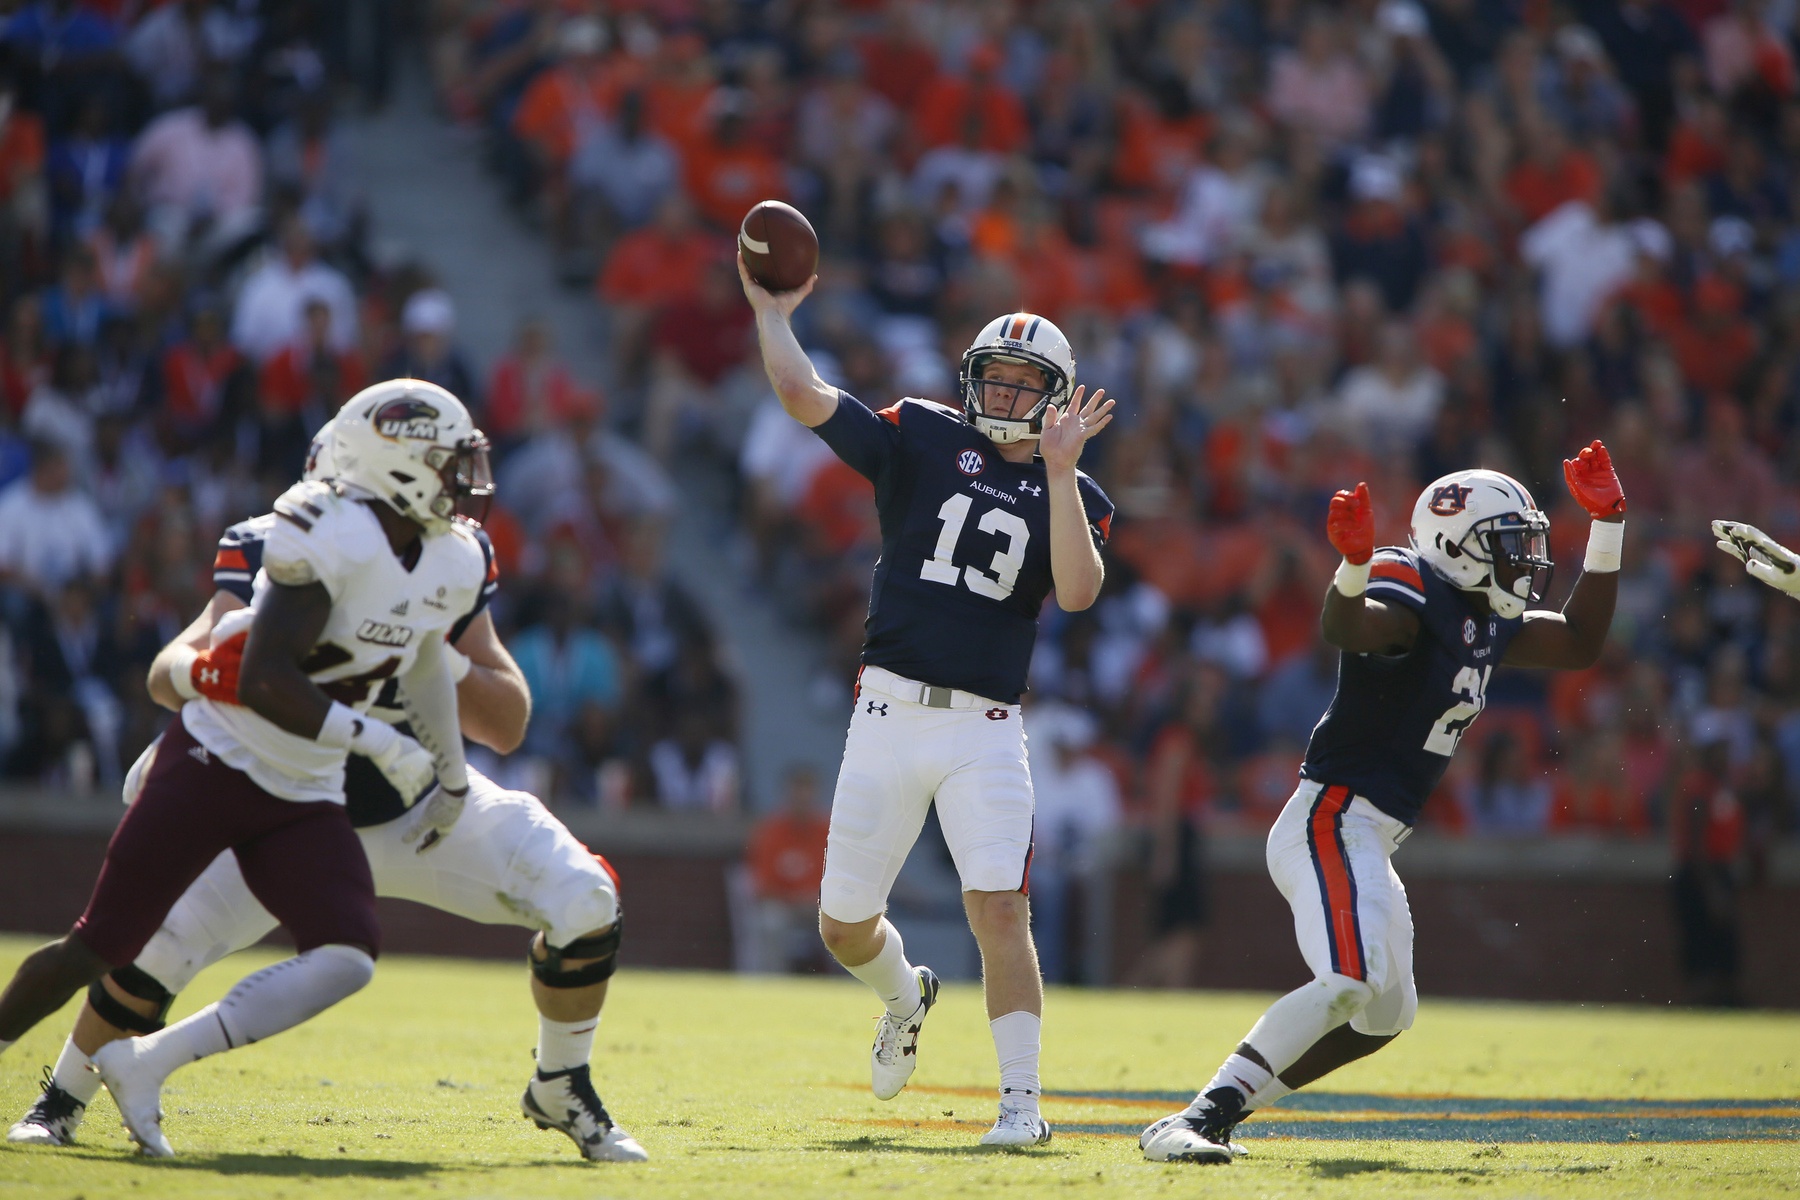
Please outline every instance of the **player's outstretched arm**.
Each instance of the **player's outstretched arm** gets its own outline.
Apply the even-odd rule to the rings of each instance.
[[[1085,387],[1077,387],[1066,410],[1047,408],[1038,450],[1046,465],[1049,492],[1051,568],[1058,606],[1069,612],[1085,610],[1096,601],[1104,582],[1104,563],[1093,539],[1078,483],[1077,466],[1084,443],[1110,423],[1115,403],[1100,388],[1083,404]]]
[[[753,309],[765,370],[778,399],[789,414],[809,428],[825,423],[837,410],[837,390],[825,384],[793,334],[790,324],[791,314],[810,293],[818,277],[792,292],[771,293],[751,280],[740,253],[736,262],[745,294]]]
[[[1374,550],[1374,526],[1372,504],[1367,483],[1359,483],[1354,491],[1339,490],[1330,501],[1327,526],[1328,538],[1344,557],[1326,596],[1321,615],[1321,630],[1328,643],[1350,653],[1398,654],[1410,650],[1418,634],[1419,620],[1412,612],[1365,596]]]
[[[469,665],[458,681],[456,691],[462,731],[467,737],[501,754],[510,754],[522,744],[529,722],[531,704],[529,690],[521,671],[499,638],[490,612],[484,609],[469,625],[451,648]],[[464,670],[459,663],[452,674]]]
[[[1727,520],[1714,520],[1711,527],[1719,548],[1745,564],[1747,573],[1764,583],[1791,596],[1800,597],[1800,557],[1753,525]]]
[[[1597,439],[1564,464],[1565,479],[1571,495],[1593,518],[1582,574],[1560,613],[1534,609],[1525,613],[1523,628],[1508,647],[1502,661],[1509,665],[1557,669],[1585,669],[1598,661],[1611,627],[1616,602],[1626,501],[1606,448]]]

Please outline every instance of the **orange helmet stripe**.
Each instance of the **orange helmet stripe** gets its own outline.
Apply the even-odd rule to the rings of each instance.
[[[1022,340],[1026,324],[1026,314],[1019,314],[1014,316],[1010,329],[1006,336],[1011,340]]]

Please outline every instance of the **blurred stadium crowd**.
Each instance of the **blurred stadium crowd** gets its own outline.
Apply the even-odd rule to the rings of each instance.
[[[1576,676],[1501,674],[1426,823],[1473,836],[1575,831],[1669,839],[1701,875],[1735,876],[1800,819],[1800,615],[1712,550],[1706,520],[1727,515],[1800,537],[1800,231],[1792,201],[1800,138],[1793,0],[935,0],[382,0],[365,4],[54,2],[17,4],[0,33],[0,293],[5,304],[0,541],[10,639],[0,712],[9,775],[109,777],[151,728],[135,677],[153,648],[205,600],[210,542],[223,519],[256,509],[296,471],[307,431],[359,379],[408,369],[468,395],[500,450],[503,625],[538,698],[531,757],[571,799],[736,805],[735,693],[703,621],[660,564],[672,464],[712,463],[735,483],[746,565],[796,619],[828,630],[834,657],[818,699],[836,703],[852,673],[876,539],[869,487],[780,412],[762,379],[731,256],[738,217],[757,199],[780,195],[810,214],[825,247],[820,284],[796,324],[826,375],[872,407],[906,394],[956,402],[956,361],[983,320],[1018,307],[1049,314],[1075,342],[1081,381],[1120,397],[1121,416],[1084,463],[1119,505],[1106,593],[1088,613],[1047,612],[1034,675],[1042,850],[1069,860],[1120,823],[1152,830],[1159,927],[1175,933],[1203,919],[1194,849],[1208,830],[1264,828],[1289,794],[1306,735],[1332,693],[1334,662],[1316,638],[1317,603],[1333,565],[1320,530],[1330,491],[1368,479],[1385,541],[1402,541],[1417,489],[1446,470],[1479,463],[1518,475],[1552,514],[1561,598],[1576,573],[1587,523],[1562,492],[1559,459],[1596,436],[1611,446],[1632,508],[1615,639],[1600,666]],[[479,137],[507,194],[546,232],[566,280],[595,288],[613,332],[617,376],[609,397],[560,366],[542,326],[526,321],[508,357],[480,374],[456,352],[452,305],[417,265],[375,263],[332,118],[333,100],[383,101],[393,50],[417,32],[442,113]]]
[[[122,2],[0,4],[0,363],[0,760],[5,777],[83,791],[109,789],[161,724],[141,681],[154,652],[199,612],[213,592],[214,542],[227,524],[262,511],[301,472],[312,430],[366,382],[403,373],[430,379],[464,396],[504,450],[498,466],[513,502],[489,523],[503,573],[496,617],[531,685],[539,712],[516,781],[579,799],[725,809],[737,804],[734,691],[715,660],[711,630],[663,569],[660,540],[672,489],[654,460],[598,429],[602,398],[557,366],[540,323],[523,321],[514,350],[481,374],[457,348],[454,305],[418,262],[376,262],[337,109],[384,101],[404,7],[388,3]],[[594,433],[585,454],[569,451],[575,425]]]

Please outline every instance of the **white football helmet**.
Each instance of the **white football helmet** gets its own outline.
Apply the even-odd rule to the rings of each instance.
[[[1484,469],[1471,469],[1450,473],[1423,489],[1413,509],[1411,533],[1412,548],[1433,571],[1458,589],[1485,594],[1495,615],[1508,619],[1519,617],[1530,604],[1543,600],[1552,567],[1548,543],[1549,521],[1523,485],[1503,473]]]
[[[335,414],[315,434],[310,444],[302,479],[308,482],[329,481],[337,476],[334,447],[336,420]]]
[[[1041,437],[1045,409],[1053,405],[1060,409],[1068,405],[1074,386],[1076,364],[1068,339],[1054,323],[1036,314],[1020,312],[996,318],[985,326],[962,357],[959,374],[965,418],[994,443],[1003,444]],[[1043,371],[1047,386],[1042,390],[1022,386],[1016,389],[1012,413],[1005,417],[989,416],[982,405],[982,367],[993,361],[1023,363]],[[1026,401],[1026,411],[1018,413],[1021,401]]]
[[[487,441],[460,400],[435,383],[403,377],[374,384],[352,397],[331,422],[333,433],[330,456],[337,480],[383,500],[433,534],[446,532],[464,500],[486,503],[494,493]]]

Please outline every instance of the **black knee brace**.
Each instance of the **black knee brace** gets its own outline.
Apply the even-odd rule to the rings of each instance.
[[[548,988],[581,988],[608,980],[615,973],[622,929],[622,918],[616,920],[606,932],[589,937],[577,939],[560,948],[546,943],[546,957],[540,960],[528,950],[528,960],[534,976]],[[564,963],[571,959],[594,959],[585,965],[572,969],[565,968]]]
[[[165,1027],[167,1014],[175,997],[156,980],[134,965],[129,965],[111,971],[109,978],[120,990],[133,997],[155,1003],[158,1011],[152,1016],[141,1015],[117,1000],[105,986],[104,980],[96,980],[89,988],[87,1000],[98,1016],[113,1026],[141,1035],[155,1033]]]

